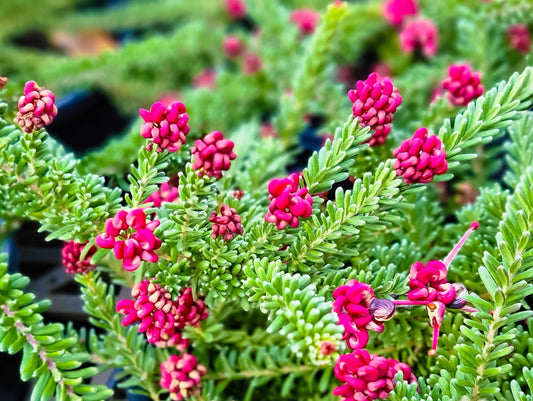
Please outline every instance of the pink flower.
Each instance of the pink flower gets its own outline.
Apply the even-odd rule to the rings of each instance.
[[[6,77],[0,76],[0,90],[2,90],[7,83],[8,82],[8,78]]]
[[[418,18],[420,19],[411,20],[405,25],[400,34],[400,40],[403,52],[411,53],[420,48],[427,59],[435,56],[437,52],[439,36],[437,27],[431,20],[424,18]]]
[[[172,202],[179,199],[179,193],[178,188],[170,186],[168,182],[162,183],[159,190],[151,194],[143,203],[147,203],[152,202],[154,207],[161,207],[163,202]]]
[[[160,102],[156,102],[151,106],[150,111],[140,108],[139,113],[145,122],[141,127],[141,134],[144,138],[151,139],[151,141],[146,148],[151,150],[154,143],[158,152],[165,150],[172,152],[178,151],[185,142],[185,137],[189,132],[190,128],[188,123],[189,117],[183,103],[175,102],[167,106]]]
[[[234,199],[241,200],[244,195],[244,191],[239,189],[234,191],[233,191],[232,195]]]
[[[66,272],[70,274],[79,273],[84,273],[88,272],[96,267],[95,265],[91,264],[91,258],[97,250],[94,246],[89,249],[84,259],[79,259],[83,251],[88,242],[82,243],[78,243],[73,241],[69,241],[64,243],[62,250],[62,263],[66,268]]]
[[[265,215],[265,220],[276,225],[279,230],[283,229],[289,225],[294,228],[298,226],[300,217],[305,218],[309,217],[312,213],[313,198],[308,193],[308,188],[299,188],[299,174],[293,173],[286,178],[278,179],[272,179],[268,186],[269,198],[271,201],[269,208],[269,212]]]
[[[188,341],[182,337],[178,321],[179,317],[178,308],[178,303],[171,300],[171,294],[158,284],[152,283],[145,279],[132,288],[131,295],[137,300],[132,300],[128,299],[119,301],[116,306],[116,311],[126,316],[122,322],[123,327],[136,323],[140,323],[138,329],[139,333],[146,333],[147,340],[158,347],[176,347],[182,351],[188,346]]]
[[[302,35],[310,35],[315,31],[318,24],[320,20],[320,14],[317,12],[309,8],[304,8],[292,11],[290,17],[290,21],[297,26],[299,30]]]
[[[262,69],[263,65],[263,63],[261,59],[258,55],[251,53],[247,53],[244,57],[244,61],[242,66],[242,70],[244,75],[253,75],[257,73]]]
[[[412,137],[404,141],[401,146],[394,150],[393,154],[396,159],[393,166],[399,176],[403,176],[405,183],[428,183],[437,175],[444,174],[447,170],[446,152],[442,148],[442,141],[435,135],[428,136],[428,130],[423,127],[418,129]]]
[[[135,209],[128,212],[123,210],[119,211],[115,217],[107,219],[105,225],[106,232],[96,237],[96,243],[99,247],[107,249],[114,249],[114,253],[116,258],[123,261],[123,268],[128,271],[132,271],[137,269],[142,261],[157,262],[159,258],[155,252],[161,245],[161,240],[155,236],[153,232],[160,224],[159,220],[154,220],[150,222],[146,222],[146,217],[145,212],[141,209]]]
[[[411,291],[407,294],[408,300],[422,300],[431,302],[437,300],[445,304],[452,302],[455,297],[455,289],[452,284],[447,282],[447,267],[440,261],[431,261],[424,265],[420,262],[415,262],[411,267],[409,278],[409,284]]]
[[[383,3],[383,7],[382,9],[383,15],[391,25],[398,26],[402,24],[406,17],[411,16],[417,15],[419,11],[418,3],[414,0],[387,0]]]
[[[271,137],[274,138],[279,136],[278,132],[276,130],[273,126],[271,122],[266,122],[261,125],[260,130],[260,134],[262,138],[267,138]]]
[[[198,327],[202,321],[208,317],[208,313],[204,301],[200,298],[196,300],[193,297],[191,287],[183,287],[180,291],[180,293],[176,302],[176,314],[175,318],[177,327],[181,329],[185,327],[185,326]]]
[[[391,129],[389,125],[392,121],[397,108],[402,103],[402,98],[398,91],[393,85],[389,77],[382,78],[376,73],[371,73],[366,81],[359,80],[356,84],[356,89],[349,90],[348,97],[353,103],[352,111],[354,118],[358,119],[360,125],[363,127],[369,126],[371,130],[375,131],[376,138],[371,139],[372,145],[383,143]]]
[[[179,401],[194,395],[199,395],[201,390],[201,379],[206,373],[206,369],[203,365],[199,365],[195,357],[190,354],[185,353],[181,355],[172,355],[164,362],[160,366],[161,374],[160,387],[167,389],[170,393],[170,399]]]
[[[227,58],[232,59],[236,58],[242,54],[244,50],[244,45],[241,40],[237,36],[231,35],[227,35],[224,40],[223,44],[224,52]]]
[[[193,170],[198,170],[198,174],[201,178],[204,174],[210,177],[215,177],[219,180],[222,176],[222,171],[228,170],[231,164],[231,160],[235,159],[236,155],[233,151],[234,145],[233,141],[224,138],[221,132],[215,131],[208,134],[202,139],[196,140],[195,144],[190,151],[194,157]]]
[[[247,12],[247,6],[245,1],[243,0],[225,0],[225,4],[226,10],[231,17],[231,18],[236,19],[242,18],[246,16]]]
[[[243,228],[241,222],[241,217],[237,214],[235,209],[225,204],[221,206],[220,214],[220,217],[215,209],[214,212],[213,210],[208,220],[213,223],[211,236],[215,238],[222,236],[223,240],[226,241],[233,239],[236,234],[243,234]]]
[[[449,68],[449,77],[442,82],[442,87],[447,93],[448,99],[452,105],[461,106],[466,106],[471,101],[482,95],[485,87],[481,84],[481,76],[479,72],[474,72],[469,65],[464,64],[462,65],[451,65]]]
[[[525,54],[529,53],[531,47],[530,36],[527,24],[516,24],[509,27],[507,31],[508,36],[511,47],[521,53]]]
[[[216,71],[213,69],[206,69],[195,76],[193,80],[193,88],[205,88],[212,89],[215,87],[216,77]]]
[[[363,401],[387,398],[394,386],[394,377],[401,370],[405,381],[414,382],[416,380],[409,366],[394,359],[389,359],[370,353],[363,349],[357,349],[353,353],[340,356],[334,369],[335,375],[339,381],[346,383],[338,387],[333,391],[333,395],[340,396],[342,401]]]
[[[342,340],[346,340],[347,344],[350,349],[357,349],[364,348],[368,342],[368,330],[379,332],[383,332],[385,328],[382,322],[391,319],[395,312],[395,308],[392,301],[384,299],[376,299],[372,288],[367,284],[358,282],[357,280],[352,279],[345,285],[339,286],[333,293],[334,302],[332,311],[338,314],[339,322],[345,329]]]
[[[55,95],[49,90],[39,87],[35,81],[27,81],[24,87],[24,95],[19,98],[18,105],[19,110],[14,120],[18,124],[19,124],[24,132],[30,133],[50,124],[58,112],[57,108],[54,103],[55,101]]]
[[[336,346],[333,342],[329,341],[325,340],[327,341],[323,341],[320,346],[320,350],[321,354],[326,356],[329,355],[330,355],[336,351]]]

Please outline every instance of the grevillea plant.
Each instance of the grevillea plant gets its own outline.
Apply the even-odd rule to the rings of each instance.
[[[527,1],[375,0],[345,3],[296,0],[204,0],[192,2],[136,2],[97,14],[66,13],[60,27],[93,27],[99,21],[111,30],[181,22],[174,32],[141,40],[96,58],[40,57],[9,46],[0,66],[0,98],[0,213],[2,233],[5,237],[26,220],[36,221],[49,240],[63,240],[62,258],[66,273],[75,275],[92,329],[77,329],[42,318],[50,303],[26,291],[29,278],[8,270],[5,254],[0,262],[0,350],[22,354],[20,377],[34,383],[32,400],[119,400],[116,389],[93,383],[96,373],[111,370],[119,386],[154,400],[228,401],[233,400],[381,400],[533,400],[533,322],[531,297],[533,291],[533,73],[530,34],[533,24],[533,4]],[[124,110],[138,109],[138,117],[125,134],[78,159],[54,139],[51,123],[70,111],[55,104],[74,85],[103,87]],[[18,7],[9,33],[28,18]]]

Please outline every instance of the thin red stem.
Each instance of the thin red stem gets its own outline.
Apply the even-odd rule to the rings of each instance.
[[[393,300],[394,305],[397,306],[410,306],[421,305],[426,306],[430,304],[430,302],[428,301],[420,301],[402,300]]]

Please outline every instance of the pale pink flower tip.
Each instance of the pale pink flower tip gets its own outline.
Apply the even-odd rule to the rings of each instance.
[[[300,217],[305,218],[309,217],[312,213],[313,198],[308,194],[308,188],[299,188],[299,175],[294,173],[285,178],[276,178],[270,181],[268,187],[270,203],[268,212],[265,217],[265,221],[275,224],[278,229],[283,229],[289,225],[294,228],[298,226]]]
[[[224,40],[223,43],[224,52],[227,58],[232,59],[236,58],[242,54],[244,50],[244,45],[241,40],[237,36],[231,35],[227,35]]]
[[[105,233],[101,234],[96,237],[96,243],[99,247],[107,249],[113,249],[116,258],[123,261],[123,268],[128,271],[132,271],[137,269],[142,261],[157,262],[159,258],[155,252],[161,245],[161,240],[155,236],[153,232],[160,224],[159,220],[154,220],[147,223],[145,212],[141,209],[135,209],[128,212],[121,210],[112,218],[107,219],[105,223]]]
[[[179,192],[177,187],[171,187],[167,181],[166,183],[162,183],[159,190],[151,194],[143,203],[147,203],[152,202],[154,207],[161,207],[163,202],[173,202],[179,198]]]
[[[409,20],[400,33],[400,40],[403,52],[412,53],[419,48],[427,59],[433,57],[437,54],[439,36],[437,28],[433,21],[425,18]]]
[[[414,0],[384,0],[382,11],[383,11],[383,15],[391,25],[400,26],[404,21],[406,17],[410,16],[414,16],[418,14],[419,10],[418,3]]]
[[[7,83],[8,82],[8,78],[6,77],[0,76],[0,90],[2,90]]]
[[[301,9],[292,11],[290,17],[290,21],[297,26],[299,30],[302,35],[310,35],[315,31],[318,24],[320,20],[320,14],[312,9],[306,8]]]
[[[224,0],[225,2],[225,6],[228,13],[233,19],[237,19],[245,17],[247,13],[247,6],[245,1],[243,0]]]
[[[372,131],[375,131],[373,136],[369,141],[370,145],[373,146],[384,143],[385,140],[390,131],[390,124],[393,120],[393,116],[402,101],[402,98],[397,89],[393,85],[389,77],[382,77],[374,72],[365,81],[361,80],[357,81],[355,89],[348,91],[348,98],[353,102],[352,113],[362,127],[369,126]]]
[[[24,132],[30,133],[50,124],[58,112],[55,102],[55,96],[50,90],[39,87],[35,81],[27,81],[24,87],[24,95],[19,98],[18,105],[19,110],[14,120],[21,127]]]
[[[203,365],[199,365],[195,357],[190,354],[185,353],[181,355],[172,355],[164,362],[160,365],[161,375],[160,386],[170,391],[170,399],[179,401],[192,396],[199,395],[201,390],[201,379],[206,373],[206,369]]]
[[[447,97],[452,105],[461,106],[465,106],[473,100],[482,95],[484,91],[484,87],[481,83],[481,75],[479,72],[473,71],[469,65],[465,64],[459,64],[449,66],[449,77],[442,82],[442,87],[447,93]]]
[[[138,114],[143,118],[144,122],[141,127],[141,136],[151,140],[146,149],[151,150],[154,144],[158,152],[165,150],[172,152],[178,151],[185,142],[185,136],[189,133],[190,129],[188,122],[189,118],[183,103],[179,102],[174,102],[167,106],[161,102],[156,102],[151,107],[149,111],[145,109],[140,109]]]
[[[233,151],[234,145],[233,141],[224,138],[222,133],[215,131],[208,134],[202,139],[196,140],[195,145],[191,148],[191,152],[194,158],[193,169],[198,171],[198,174],[201,178],[204,174],[210,177],[215,177],[219,179],[222,177],[222,171],[228,170],[231,164],[231,160],[235,159],[236,155]]]
[[[525,54],[529,53],[531,47],[531,43],[529,30],[527,24],[516,24],[509,27],[507,32],[510,44],[511,47],[521,53]]]
[[[340,356],[334,369],[335,376],[344,384],[334,389],[333,394],[341,397],[341,401],[367,401],[377,399],[385,399],[393,389],[395,375],[401,370],[404,380],[413,383],[416,379],[408,365],[400,362],[370,353],[366,350],[362,349],[358,349],[352,353]]]
[[[88,242],[78,243],[74,241],[69,241],[64,243],[62,250],[62,262],[66,269],[66,272],[70,274],[79,273],[86,273],[95,268],[96,266],[91,263],[91,258],[97,250],[94,246],[89,249],[84,259],[80,258],[83,251]]]
[[[227,204],[221,205],[220,216],[215,209],[209,217],[209,221],[213,223],[211,236],[215,238],[222,236],[223,240],[226,241],[233,239],[236,234],[243,234],[243,228],[241,222],[241,217],[237,214],[235,209],[228,206]]]
[[[446,152],[442,148],[442,142],[437,136],[433,135],[428,136],[428,130],[423,127],[418,129],[412,137],[404,141],[401,145],[392,152],[396,160],[393,166],[399,176],[403,176],[405,183],[428,183],[437,175],[444,174],[447,170]]]

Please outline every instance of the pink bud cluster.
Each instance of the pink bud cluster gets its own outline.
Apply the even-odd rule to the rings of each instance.
[[[235,19],[239,19],[245,17],[247,13],[247,6],[245,1],[243,0],[224,0],[227,13],[229,14],[231,18]]]
[[[419,11],[419,7],[416,0],[386,0],[383,4],[383,10],[382,8],[383,15],[391,25],[398,26],[402,25],[404,21],[407,17],[417,15]]]
[[[452,302],[455,298],[455,289],[453,285],[447,282],[447,267],[440,261],[433,260],[424,265],[420,262],[414,263],[411,267],[409,277],[409,284],[411,291],[407,294],[408,300],[440,301],[445,304]]]
[[[132,287],[131,294],[136,300],[127,299],[117,302],[116,311],[126,316],[122,322],[123,327],[139,322],[138,332],[146,333],[147,341],[159,347],[176,347],[182,351],[187,347],[188,341],[182,337],[182,329],[186,326],[198,326],[200,322],[206,318],[208,314],[204,302],[200,300],[195,301],[192,295],[192,290],[187,287],[182,289],[177,300],[172,300],[171,295],[161,285],[144,280]]]
[[[66,268],[66,272],[70,274],[79,273],[86,273],[92,270],[97,266],[91,263],[91,258],[97,250],[93,245],[87,252],[84,258],[81,260],[81,255],[87,243],[78,243],[74,241],[69,241],[64,243],[62,250],[62,263]]]
[[[334,302],[333,307],[333,312],[337,313],[339,318],[339,323],[344,327],[345,331],[342,339],[346,341],[349,349],[360,349],[366,346],[369,338],[368,333],[369,330],[381,333],[385,329],[383,322],[391,319],[395,313],[394,305],[392,301],[385,299],[379,299],[375,298],[373,288],[369,285],[353,279],[346,284],[339,286],[333,293]]]
[[[352,111],[354,118],[358,119],[360,125],[363,127],[369,126],[372,131],[374,131],[374,135],[368,143],[372,146],[382,143],[390,131],[390,125],[397,108],[402,103],[402,98],[397,89],[393,85],[389,77],[382,78],[376,73],[371,73],[366,81],[360,80],[356,82],[356,88],[349,91],[348,96],[353,103]]]
[[[143,118],[144,122],[141,128],[141,135],[146,138],[151,140],[146,149],[151,150],[154,143],[158,152],[165,150],[172,152],[178,151],[185,142],[185,136],[189,133],[190,129],[188,122],[189,118],[183,103],[179,102],[174,102],[167,106],[160,102],[156,102],[151,106],[150,111],[143,109],[139,109],[139,115]]]
[[[145,212],[141,209],[135,209],[128,212],[121,210],[112,218],[107,219],[105,225],[106,232],[96,237],[96,243],[99,247],[107,249],[113,249],[116,258],[123,261],[123,268],[128,271],[132,271],[137,269],[142,261],[157,262],[159,258],[155,252],[161,245],[161,240],[155,236],[153,231],[159,226],[160,220],[154,220],[147,223]]]
[[[185,353],[181,355],[172,355],[164,362],[160,365],[161,375],[160,386],[170,391],[170,399],[179,401],[194,395],[199,395],[201,388],[201,379],[206,373],[206,369],[203,365],[199,365],[195,357],[192,355]]]
[[[168,182],[162,183],[159,190],[151,194],[143,203],[148,203],[152,202],[154,207],[161,207],[163,202],[172,202],[179,199],[179,192],[177,187],[171,187]]]
[[[290,21],[298,27],[300,34],[305,35],[310,35],[315,31],[318,24],[320,20],[320,14],[312,9],[306,8],[301,9],[292,11],[290,17]]]
[[[483,94],[484,87],[481,83],[481,74],[472,70],[470,66],[466,64],[458,64],[449,66],[449,77],[442,82],[442,87],[447,94],[447,97],[451,104],[457,106],[466,106],[470,102]]]
[[[238,36],[232,35],[228,35],[224,38],[223,45],[224,53],[228,59],[234,59],[238,57],[243,53],[244,49],[244,45]]]
[[[233,141],[224,138],[221,132],[215,131],[208,134],[202,139],[197,139],[191,151],[194,157],[193,170],[198,170],[198,174],[201,178],[204,174],[210,177],[215,177],[218,179],[222,178],[222,171],[228,170],[232,160],[236,158],[236,155],[233,151],[234,145]]]
[[[241,217],[236,212],[235,208],[231,208],[225,204],[221,206],[220,216],[216,210],[213,210],[208,220],[213,223],[211,236],[214,238],[222,237],[224,241],[232,240],[236,234],[243,234],[243,227],[241,223]]]
[[[435,56],[437,52],[439,36],[437,27],[434,22],[426,18],[419,18],[407,22],[400,34],[400,40],[403,52],[412,53],[416,50],[420,48],[425,57],[430,58]]]
[[[8,82],[8,78],[6,77],[0,76],[0,90],[2,90],[7,83]]]
[[[509,27],[507,31],[509,41],[512,48],[523,54],[529,53],[531,47],[531,43],[529,31],[527,24],[516,24]]]
[[[404,380],[411,382],[417,381],[409,366],[394,359],[390,359],[370,353],[367,350],[359,349],[350,354],[341,355],[334,369],[335,376],[344,384],[338,387],[334,390],[333,394],[341,397],[341,400],[352,401],[363,401],[387,398],[394,386],[394,377],[401,370]]]
[[[397,148],[392,152],[396,160],[393,166],[399,176],[403,176],[405,183],[428,183],[437,175],[444,174],[447,170],[446,152],[442,148],[442,141],[435,135],[428,136],[428,130],[423,127],[418,129],[412,137],[406,140]]]
[[[27,81],[24,87],[24,95],[19,98],[18,105],[19,110],[14,120],[21,127],[24,132],[30,133],[50,124],[58,112],[55,102],[55,96],[50,90],[39,87],[35,81]]]
[[[294,228],[299,225],[299,218],[308,218],[312,213],[312,208],[313,200],[306,187],[300,188],[300,177],[298,173],[294,173],[285,178],[278,178],[271,180],[268,186],[269,198],[271,201],[268,212],[265,217],[265,221],[275,224],[280,231],[289,225]]]

